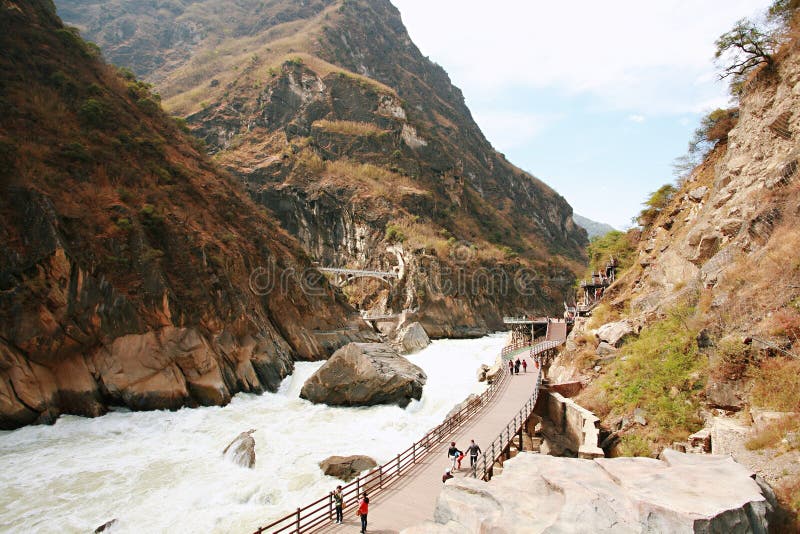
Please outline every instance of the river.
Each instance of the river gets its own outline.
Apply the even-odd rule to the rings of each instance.
[[[0,527],[3,532],[89,532],[113,518],[118,520],[109,533],[188,532],[246,533],[329,492],[339,481],[323,475],[317,463],[330,455],[366,454],[383,464],[439,423],[455,404],[486,387],[476,382],[476,370],[481,363],[491,364],[505,343],[505,335],[499,334],[471,340],[440,340],[407,358],[424,369],[428,376],[422,398],[406,407],[335,408],[308,403],[298,397],[303,383],[323,362],[297,363],[294,374],[284,380],[277,393],[260,395],[238,394],[228,406],[148,412],[115,411],[95,419],[64,415],[52,426],[33,426],[0,433]],[[255,427],[256,463],[254,470],[240,467],[223,458],[222,450],[238,433]]]

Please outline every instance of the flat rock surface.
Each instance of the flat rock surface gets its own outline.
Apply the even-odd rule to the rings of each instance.
[[[524,452],[504,464],[503,474],[486,483],[468,478],[456,478],[445,485],[438,499],[433,521],[404,530],[404,534],[459,532],[536,533],[543,532],[598,533],[687,532],[766,532],[769,503],[749,470],[726,456],[689,455],[665,449],[661,460],[645,458],[625,458],[585,460],[562,458]]]
[[[379,343],[350,343],[335,352],[327,362],[304,383],[300,396],[315,403],[349,406],[368,406],[380,404],[397,404],[404,408],[413,399],[420,399],[427,377],[423,370],[410,362],[387,345]]]

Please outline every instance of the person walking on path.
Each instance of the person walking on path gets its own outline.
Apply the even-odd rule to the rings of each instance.
[[[514,374],[514,370],[513,363],[510,359],[508,363],[509,368],[509,372],[512,376]]]
[[[526,373],[527,371],[527,363],[525,359],[523,359],[522,362],[523,372]]]
[[[448,450],[448,457],[451,461],[451,470],[461,469],[460,468],[461,459],[463,459],[463,454],[456,446],[456,442],[451,442],[450,448]]]
[[[336,518],[336,523],[340,525],[343,521],[343,505],[342,486],[338,485],[333,493],[333,497],[335,506]]]
[[[519,370],[521,363],[521,362],[518,356],[517,358],[514,365],[516,374],[519,374]]]
[[[367,520],[369,499],[365,491],[363,495],[358,508],[357,513],[360,517],[362,527],[360,533],[366,533],[367,525]]]
[[[470,446],[466,449],[469,453],[470,459],[470,465],[473,469],[477,461],[478,455],[482,452],[479,446],[475,442],[474,440],[470,440]]]

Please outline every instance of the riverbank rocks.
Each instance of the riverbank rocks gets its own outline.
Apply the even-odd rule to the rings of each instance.
[[[396,337],[396,342],[404,353],[412,353],[420,350],[428,346],[431,342],[423,327],[417,322],[413,322],[400,329]]]
[[[618,348],[622,343],[623,338],[634,333],[634,328],[628,321],[619,321],[602,325],[596,332],[596,336],[600,339],[601,342],[605,342],[613,347]]]
[[[256,459],[255,454],[255,441],[252,435],[256,430],[252,429],[240,434],[224,449],[223,454],[225,458],[240,466],[250,468],[254,468]]]
[[[442,488],[434,513],[434,521],[403,530],[403,534],[466,533],[488,532],[525,533],[557,532],[598,533],[684,532],[688,533],[741,532],[767,533],[767,516],[773,509],[772,499],[754,479],[750,471],[728,457],[686,454],[667,449],[659,460],[647,458],[623,458],[586,460],[554,457],[530,453],[521,453],[504,463],[502,476],[496,476],[488,483],[467,477],[454,479]]]
[[[347,482],[351,481],[362,472],[377,467],[376,461],[368,456],[358,455],[344,457],[342,456],[331,456],[324,460],[319,464],[325,475],[334,477]]]
[[[382,404],[397,404],[402,407],[407,406],[412,399],[420,400],[427,377],[423,370],[410,362],[388,346],[381,343],[351,343],[336,351],[326,363],[306,381],[299,396],[315,403],[322,403],[334,406],[368,406]]]

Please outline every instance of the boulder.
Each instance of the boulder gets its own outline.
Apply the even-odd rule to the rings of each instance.
[[[401,356],[387,345],[380,343],[351,343],[336,351],[326,363],[306,381],[299,396],[315,403],[322,403],[334,406],[368,406],[382,404],[397,404],[402,407],[407,406],[412,399],[420,400],[427,377],[423,370]]]
[[[95,534],[105,532],[118,523],[118,519],[113,519],[108,521],[102,525],[98,526],[94,531]]]
[[[705,390],[706,402],[713,407],[731,411],[738,411],[742,409],[744,405],[744,401],[742,397],[742,392],[745,385],[740,381],[719,381],[712,378],[707,385]]]
[[[596,332],[596,336],[600,339],[601,342],[605,342],[614,347],[619,347],[621,344],[624,337],[634,333],[634,328],[628,321],[619,321],[602,325]]]
[[[477,377],[479,382],[483,382],[487,380],[487,374],[490,369],[491,369],[488,365],[484,364],[483,364],[478,368],[477,373]]]
[[[358,476],[361,472],[377,467],[376,461],[368,456],[358,455],[344,457],[342,456],[331,456],[319,463],[319,465],[325,475],[334,477],[347,482],[351,481]]]
[[[605,341],[601,341],[598,345],[595,352],[599,356],[607,356],[619,353],[618,352],[618,349],[613,345]]]
[[[442,488],[434,513],[434,521],[403,530],[403,534],[503,532],[512,533],[571,532],[613,533],[672,532],[767,532],[767,514],[773,510],[770,500],[751,472],[728,457],[686,454],[666,449],[659,460],[647,458],[602,458],[587,460],[555,457],[523,452],[503,463],[503,475],[493,477],[490,483],[466,477],[457,477]]]
[[[396,337],[396,341],[404,353],[412,353],[427,347],[431,342],[426,332],[419,322],[413,322],[402,328],[398,333]]]
[[[700,202],[704,198],[708,191],[708,186],[701,186],[690,191],[688,194],[689,199],[695,202]]]
[[[240,434],[224,449],[223,454],[225,458],[240,466],[253,469],[255,465],[255,441],[251,434],[257,430],[251,429]]]
[[[485,374],[485,378],[488,384],[492,384],[495,379],[500,372],[505,369],[504,361],[503,361],[501,356],[498,356],[494,364],[487,370]]]

